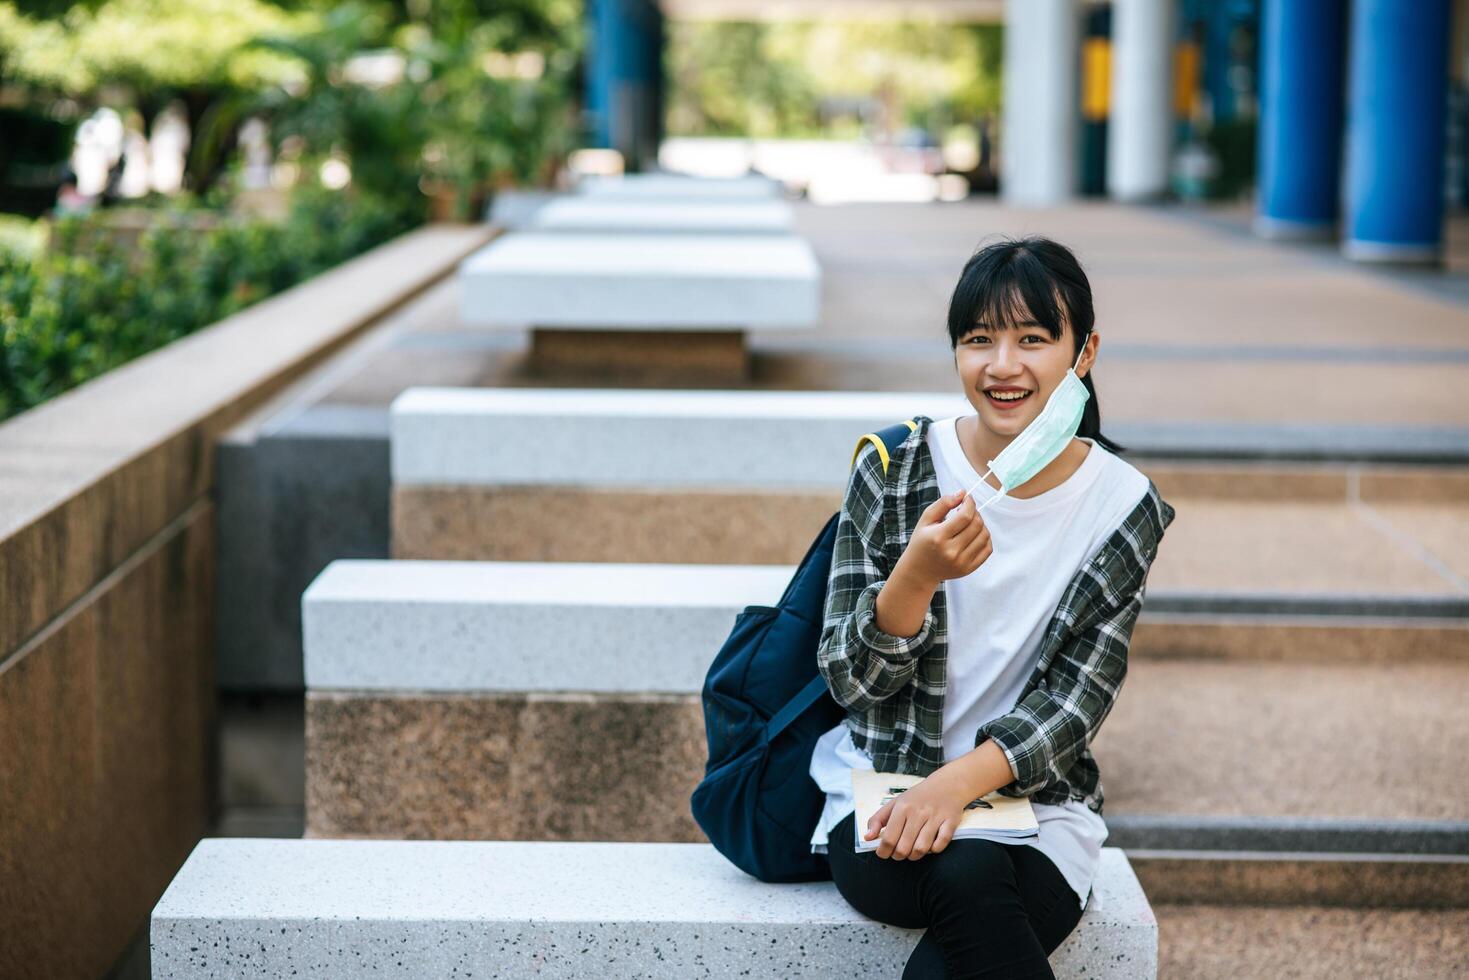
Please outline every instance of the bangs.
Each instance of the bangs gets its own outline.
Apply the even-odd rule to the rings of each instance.
[[[1026,321],[1034,321],[1055,340],[1061,340],[1065,316],[1059,291],[1045,265],[1020,242],[1004,242],[984,249],[969,260],[951,298],[948,325],[952,348],[974,329],[993,332],[1012,328]]]

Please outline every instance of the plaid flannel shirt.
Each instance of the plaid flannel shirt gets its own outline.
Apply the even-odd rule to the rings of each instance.
[[[917,428],[891,452],[886,475],[876,448],[865,444],[853,469],[839,518],[817,662],[834,698],[847,709],[846,722],[856,747],[870,755],[876,770],[928,775],[944,764],[942,734],[947,642],[944,588],[936,589],[918,633],[902,638],[877,629],[875,599],[907,545],[924,509],[939,496],[935,469],[924,437],[932,420],[919,415]],[[1146,577],[1161,538],[1174,513],[1149,480],[1149,490],[1098,551],[1071,579],[1044,633],[1038,661],[1012,710],[978,728],[975,746],[991,738],[1002,748],[1016,778],[1000,792],[1051,805],[1077,798],[1099,813],[1102,805],[1101,776],[1088,746],[1112,707],[1126,674],[1128,645],[1143,598]]]

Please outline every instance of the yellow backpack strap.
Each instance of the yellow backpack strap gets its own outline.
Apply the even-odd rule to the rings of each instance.
[[[877,432],[864,434],[858,441],[850,465],[854,467],[864,445],[871,442],[876,448],[882,463],[884,475],[887,471],[890,463],[889,439],[895,447],[909,434],[919,428],[915,420],[907,420],[897,425],[891,426]]]

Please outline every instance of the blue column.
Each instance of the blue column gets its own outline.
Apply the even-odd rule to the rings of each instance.
[[[1362,261],[1429,263],[1438,261],[1441,251],[1444,205],[1444,159],[1446,126],[1447,68],[1451,15],[1449,0],[1354,0],[1351,30],[1351,59],[1346,166],[1344,255]]]
[[[614,148],[622,152],[631,171],[653,164],[661,131],[663,22],[654,0],[586,0],[588,35],[585,64],[586,91],[585,104],[589,119],[589,137],[595,146]]]
[[[1276,238],[1326,238],[1334,235],[1339,202],[1345,73],[1347,0],[1265,0],[1261,25],[1261,111],[1257,154],[1259,195],[1255,229],[1261,236]]]

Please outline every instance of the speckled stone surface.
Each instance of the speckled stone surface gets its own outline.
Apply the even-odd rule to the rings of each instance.
[[[1128,658],[1317,662],[1324,664],[1343,664],[1355,662],[1463,661],[1469,653],[1469,619],[1444,619],[1361,617],[1346,615],[1257,615],[1152,613],[1145,609],[1135,626]],[[1149,594],[1156,604],[1167,595]]]
[[[408,484],[393,488],[391,511],[392,556],[398,558],[518,561],[795,565],[802,558],[814,538],[840,506],[841,489],[802,491],[743,489],[728,492],[709,488],[662,489],[477,486],[443,487]]]
[[[727,202],[752,203],[778,199],[782,192],[781,184],[770,177],[754,174],[731,177],[697,177],[680,174],[640,173],[611,176],[587,176],[578,181],[575,192],[592,200],[697,202],[703,200]]]
[[[1180,497],[1169,499],[1177,512],[1149,575],[1149,589],[1294,595],[1317,593],[1352,595],[1466,595],[1462,582],[1429,558],[1424,542],[1389,527],[1375,514],[1377,508],[1346,501],[1246,501]],[[1465,508],[1441,505],[1444,513]]]
[[[525,231],[504,236],[462,261],[457,274],[463,285],[461,313],[464,322],[491,327],[525,327],[725,329],[812,328],[821,313],[821,271],[810,245],[794,235],[547,233]]]
[[[392,472],[394,484],[461,485],[556,485],[577,487],[788,488],[842,490],[859,436],[918,414],[954,415],[968,405],[958,393],[770,392],[409,388],[391,403]]]
[[[1300,907],[1245,907],[1155,904],[1160,933],[1159,977],[1180,980],[1236,980],[1245,976],[1305,980],[1455,980],[1469,975],[1469,910],[1408,909],[1401,910]]]
[[[744,606],[777,603],[792,573],[788,566],[619,565],[552,563],[340,560],[329,565],[302,595],[306,682],[309,689],[540,691],[699,691],[709,664]]]
[[[708,845],[664,844],[289,841],[212,839],[201,842],[154,910],[151,935],[154,980],[215,977],[423,978],[428,976],[582,978],[625,976],[668,978],[741,976],[826,978],[897,977],[922,932],[871,921],[850,908],[830,882],[768,885],[741,873]],[[1077,927],[1051,958],[1057,976],[1143,980],[1156,976],[1157,923],[1122,853],[1106,848],[1093,896]]]
[[[1394,663],[1301,663],[1236,660],[1214,662],[1134,660],[1119,697],[1093,744],[1106,796],[1106,813],[1248,815],[1461,821],[1469,810],[1469,784],[1453,775],[1464,771],[1463,747],[1469,744],[1469,713],[1463,709],[1464,693],[1469,690],[1469,661],[1461,656],[1451,661]]]
[[[793,220],[790,205],[780,200],[754,200],[731,203],[716,201],[676,201],[658,200],[632,201],[580,196],[555,199],[538,208],[527,224],[530,229],[548,232],[566,232],[753,234],[785,234],[790,232]]]
[[[404,694],[376,696],[344,693],[308,693],[306,704],[306,832],[308,836],[437,839],[705,841],[690,811],[689,798],[703,775],[707,752],[701,703],[697,695],[510,694],[491,696]]]
[[[1157,851],[1133,849],[1128,853],[1147,892],[1155,901],[1182,903],[1194,902],[1276,906],[1313,905],[1364,908],[1462,908],[1469,904],[1469,855],[1356,854],[1201,851]]]

